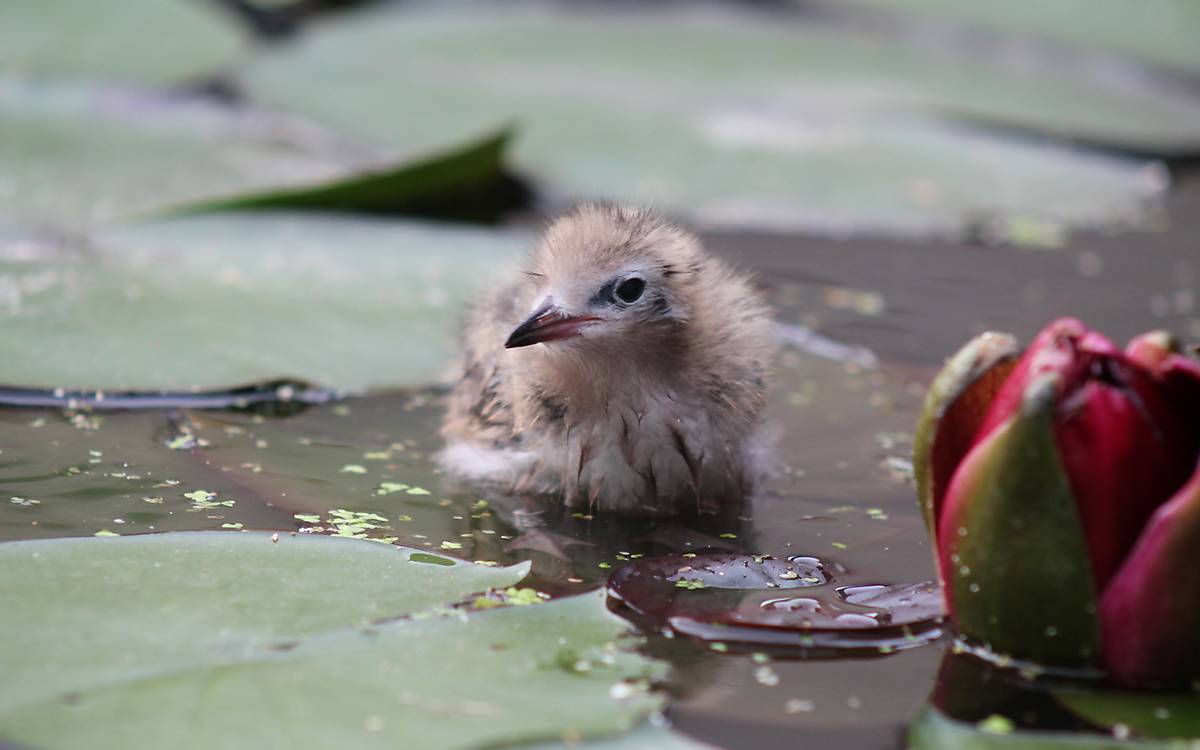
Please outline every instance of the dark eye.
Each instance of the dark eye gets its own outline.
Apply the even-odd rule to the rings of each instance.
[[[615,292],[616,297],[621,301],[627,303],[633,303],[642,296],[645,286],[644,280],[636,277],[632,277],[622,282],[616,287]]]

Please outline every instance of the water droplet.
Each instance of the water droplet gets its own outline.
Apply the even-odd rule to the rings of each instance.
[[[873,615],[865,615],[853,613],[844,613],[836,617],[835,621],[842,624],[858,627],[877,627],[879,624]]]
[[[817,599],[805,597],[781,597],[783,598],[770,599],[762,602],[760,606],[763,610],[774,611],[803,612],[817,613],[821,608],[821,602]]]

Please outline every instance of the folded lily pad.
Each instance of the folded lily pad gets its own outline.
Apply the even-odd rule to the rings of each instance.
[[[199,97],[0,77],[0,119],[7,123],[0,144],[0,229],[16,232],[34,230],[61,232],[197,204],[194,208],[277,208],[283,206],[396,211],[462,192],[486,188],[500,179],[506,130],[479,137],[476,131],[453,150],[443,150],[446,140],[434,138],[419,143],[430,151],[419,153],[394,141],[385,148],[368,148],[342,140],[317,127],[261,110],[228,107]]]
[[[423,6],[364,11],[251,59],[241,80],[254,99],[311,117],[340,132],[378,143],[421,143],[462,134],[465,124],[520,117],[525,128],[515,156],[564,192],[658,202],[709,224],[764,224],[787,228],[883,230],[910,234],[959,230],[990,217],[1068,224],[1127,226],[1144,218],[1145,202],[1161,195],[1166,175],[1147,161],[1061,148],[952,121],[957,117],[1163,153],[1200,147],[1200,101],[1147,89],[1113,89],[1103,82],[1050,74],[1031,75],[978,60],[939,55],[889,41],[761,19],[750,13],[696,12],[570,13],[527,5],[477,9],[469,17]]]
[[[940,635],[939,623],[943,613],[940,587],[931,582],[908,585],[864,585],[832,587],[842,568],[805,555],[779,559],[769,556],[726,554],[693,554],[638,559],[624,566],[609,578],[608,595],[648,628],[669,631],[704,641],[774,648],[806,656],[843,654],[853,650],[886,653],[927,643]]]
[[[168,84],[211,73],[230,62],[245,43],[232,19],[221,18],[218,3],[189,0],[122,0],[113,4],[88,0],[6,0],[0,4],[0,73],[16,73],[40,77],[67,77],[151,84]]]
[[[269,213],[212,213],[97,233],[90,245],[51,246],[25,242],[11,244],[11,259],[0,267],[0,328],[0,383],[8,385],[119,390],[215,388],[285,376],[350,391],[427,382],[441,376],[457,348],[457,333],[469,296],[509,267],[528,238],[519,233],[331,215]]]
[[[259,747],[479,747],[611,734],[630,728],[661,701],[645,692],[645,681],[661,671],[655,663],[613,645],[628,627],[605,610],[599,593],[540,604],[442,613],[434,604],[451,602],[483,587],[512,585],[526,573],[527,566],[495,569],[457,563],[428,565],[427,555],[363,541],[235,533],[203,533],[98,539],[76,539],[0,544],[0,588],[8,605],[0,615],[0,650],[6,677],[0,689],[0,739],[35,746],[106,748],[166,744],[187,749],[237,744]]]

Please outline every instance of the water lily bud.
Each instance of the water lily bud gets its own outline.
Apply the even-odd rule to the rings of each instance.
[[[1048,325],[1015,364],[1005,358],[983,368],[962,368],[963,359],[979,358],[980,338],[967,345],[934,382],[915,442],[914,468],[919,468],[918,489],[936,544],[948,607],[965,635],[1014,656],[1070,667],[1104,666],[1125,681],[1155,681],[1200,675],[1200,640],[1167,627],[1150,626],[1135,612],[1153,587],[1149,571],[1167,571],[1184,585],[1169,592],[1173,622],[1200,623],[1183,615],[1200,611],[1200,571],[1200,557],[1200,491],[1190,492],[1200,457],[1200,364],[1181,353],[1178,343],[1162,332],[1140,335],[1124,352],[1077,320],[1064,318]],[[1160,643],[1169,631],[1187,643],[1166,649],[1175,657],[1152,664],[1149,642]],[[989,401],[979,418],[981,392]],[[1138,637],[1128,650],[1120,642]],[[1195,517],[1195,530],[1181,520]],[[970,398],[969,409],[957,402]]]

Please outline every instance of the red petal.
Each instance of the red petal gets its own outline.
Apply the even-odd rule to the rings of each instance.
[[[1057,372],[1060,376],[1064,392],[1072,387],[1086,374],[1086,366],[1078,354],[1080,342],[1090,333],[1083,323],[1073,318],[1063,318],[1054,321],[1041,331],[1030,346],[994,400],[974,441],[979,442],[998,427],[1006,422],[1019,408],[1030,381],[1039,375],[1048,372]]]
[[[1174,354],[1178,353],[1178,343],[1167,331],[1155,331],[1143,334],[1132,339],[1126,347],[1125,354],[1130,360],[1151,371],[1158,371],[1163,364]]]
[[[1054,321],[1040,333],[997,396],[975,439],[978,443],[1013,415],[1029,382],[1041,373],[1056,372],[1061,381],[1056,419],[1056,443],[1077,504],[1087,540],[1096,588],[1102,590],[1134,543],[1148,517],[1187,480],[1200,450],[1200,367],[1191,370],[1192,362],[1178,355],[1163,356],[1161,350],[1167,346],[1160,335],[1150,333],[1131,342],[1132,360],[1109,341],[1073,318]],[[1162,370],[1161,378],[1149,367]],[[1170,368],[1173,373],[1169,381],[1165,371]]]
[[[1101,598],[1100,615],[1103,654],[1107,668],[1118,681],[1133,684],[1192,680],[1200,676],[1200,548],[1200,469],[1184,487],[1154,514],[1129,557]]]
[[[918,494],[929,530],[935,537],[946,489],[957,467],[970,449],[995,396],[1003,386],[1019,359],[1016,341],[1010,335],[991,332],[976,336],[949,360],[930,386],[914,438],[913,462]]]
[[[1117,384],[1093,379],[1061,400],[1056,421],[1056,439],[1061,459],[1074,493],[1087,540],[1096,588],[1101,592],[1137,539],[1140,531],[1153,512],[1186,481],[1196,461],[1196,444],[1189,431],[1162,400],[1158,385],[1143,372],[1110,361],[1096,365],[1113,371]]]

